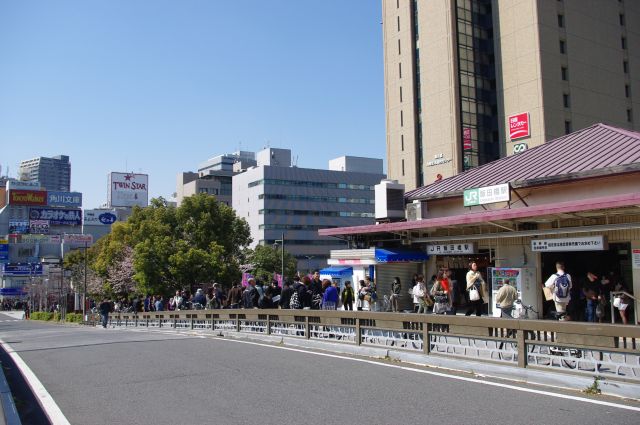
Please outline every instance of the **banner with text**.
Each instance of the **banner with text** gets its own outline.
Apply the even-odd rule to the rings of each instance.
[[[43,206],[47,205],[47,192],[41,190],[37,191],[33,190],[9,190],[8,203],[11,205],[36,206]]]
[[[47,197],[47,206],[57,207],[76,208],[82,206],[82,193],[78,192],[71,192],[49,191]]]
[[[49,220],[30,220],[29,223],[29,229],[31,234],[48,234],[50,229],[50,225]]]
[[[42,208],[31,208],[29,214],[31,220],[49,220],[51,226],[82,226],[82,210],[78,209],[64,209]]]
[[[29,233],[29,220],[15,219],[9,219],[8,234],[24,234]]]
[[[113,172],[109,176],[109,181],[108,202],[110,207],[130,207],[135,206],[146,207],[148,204],[148,175],[144,174],[125,173]]]
[[[83,222],[85,226],[103,226],[110,225],[117,221],[117,215],[115,210],[100,210],[98,209],[88,210],[84,209],[84,220]]]
[[[606,238],[602,236],[581,237],[550,239],[535,239],[531,241],[532,252],[556,252],[579,251],[597,251],[608,250],[608,244]]]

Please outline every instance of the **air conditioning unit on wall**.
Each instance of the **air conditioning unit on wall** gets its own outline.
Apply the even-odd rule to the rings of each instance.
[[[388,221],[399,221],[405,218],[404,209],[404,185],[394,180],[385,180],[387,179],[381,181],[381,183],[375,186],[375,218],[377,222]]]
[[[426,218],[427,212],[427,205],[426,201],[421,201],[417,200],[406,205],[406,221],[414,221],[421,220]]]

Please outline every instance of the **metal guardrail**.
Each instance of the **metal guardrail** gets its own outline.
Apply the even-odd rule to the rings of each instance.
[[[609,301],[611,310],[611,323],[615,323],[616,318],[615,315],[614,299],[618,296],[625,296],[633,300],[634,309],[633,310],[634,318],[628,318],[631,323],[637,323],[638,314],[639,300],[634,296],[625,291],[613,291],[610,293],[610,297]]]
[[[228,332],[282,336],[415,352],[423,354],[510,365],[515,367],[547,370],[640,383],[640,327],[590,323],[452,316],[425,314],[299,310],[206,310],[152,313],[117,313],[110,316],[109,324],[114,327],[157,328],[169,328],[179,330],[207,330],[221,334]],[[90,315],[88,324],[96,324],[100,318]]]

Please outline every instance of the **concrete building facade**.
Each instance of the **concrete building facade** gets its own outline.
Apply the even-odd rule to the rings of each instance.
[[[233,207],[239,217],[244,218],[250,225],[253,244],[272,245],[284,235],[286,250],[298,259],[298,269],[304,271],[325,266],[330,250],[345,247],[342,242],[334,238],[318,236],[318,229],[367,224],[374,224],[374,186],[384,178],[382,160],[352,157],[344,157],[331,163],[339,169],[322,170],[291,167],[291,150],[270,148],[257,153],[258,164],[233,177]]]
[[[71,165],[69,161],[69,156],[63,155],[59,155],[51,158],[41,157],[25,160],[20,163],[18,174],[21,180],[31,182],[39,182],[41,186],[50,191],[70,191],[71,181]]]
[[[229,206],[232,206],[232,176],[237,173],[249,167],[257,165],[256,161],[255,152],[239,151],[234,153],[216,156],[199,165],[197,172],[185,172],[178,174],[176,185],[176,199],[178,207],[184,198],[190,196],[201,193],[205,193],[215,196],[221,202]]]
[[[598,122],[635,130],[640,129],[640,52],[640,3],[627,1],[537,0],[383,0],[383,32],[388,175],[411,189],[532,147]],[[516,133],[520,126],[528,131]]]

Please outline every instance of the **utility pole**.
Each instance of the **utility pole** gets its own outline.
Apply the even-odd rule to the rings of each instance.
[[[285,240],[284,231],[282,234],[282,241],[281,262],[281,287],[284,287],[285,277],[284,252],[285,254]]]
[[[83,304],[83,320],[87,320],[86,314],[87,304],[87,250],[88,244],[85,240],[84,253],[84,283]]]

